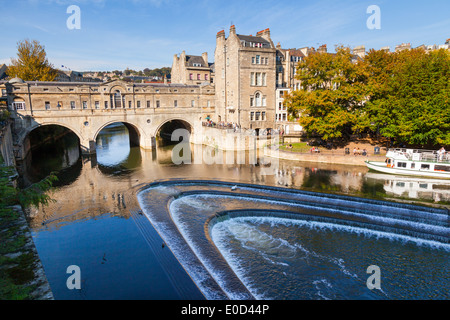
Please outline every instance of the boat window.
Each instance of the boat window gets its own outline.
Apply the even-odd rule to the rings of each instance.
[[[402,162],[398,162],[397,167],[404,168],[406,168],[407,167],[407,163]]]
[[[422,164],[421,167],[422,170],[429,170],[430,169],[430,165],[428,164]]]
[[[415,163],[411,163],[411,169],[414,169],[415,167]]]
[[[441,171],[450,172],[450,166],[442,165],[436,165],[435,167],[435,171]]]

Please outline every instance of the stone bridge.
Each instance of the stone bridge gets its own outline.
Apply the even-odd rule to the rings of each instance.
[[[191,134],[190,138],[192,143],[201,142],[200,132],[202,127],[202,120],[214,116],[214,87],[207,85],[148,84],[137,84],[129,83],[118,80],[102,83],[44,82],[25,82],[20,79],[15,78],[6,83],[0,83],[0,89],[14,120],[14,141],[17,159],[23,159],[31,149],[29,133],[43,126],[55,125],[64,127],[70,130],[78,136],[81,149],[84,154],[96,153],[96,139],[101,130],[107,126],[116,123],[123,123],[129,130],[130,142],[145,149],[155,148],[156,137],[162,134],[169,137],[175,128],[183,128],[189,130]]]

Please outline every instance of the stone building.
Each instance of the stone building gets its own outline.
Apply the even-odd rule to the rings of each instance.
[[[190,85],[208,84],[212,83],[212,78],[213,68],[212,64],[208,62],[208,55],[206,52],[201,55],[203,56],[187,55],[184,50],[179,56],[176,54],[174,55],[171,74],[171,82],[176,83]]]
[[[276,72],[276,49],[271,39],[269,29],[262,30],[255,35],[241,35],[236,33],[234,24],[230,29],[228,38],[223,30],[217,33],[216,39],[215,62],[216,116],[215,120],[219,122],[232,123],[240,127],[255,130],[257,135],[268,131],[273,128],[275,118]]]

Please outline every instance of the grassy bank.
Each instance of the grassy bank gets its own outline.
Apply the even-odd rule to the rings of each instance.
[[[14,168],[4,166],[3,160],[0,155],[0,300],[26,300],[39,299],[50,296],[47,288],[48,284],[37,273],[38,269],[41,268],[40,261],[35,249],[22,209],[19,203],[18,196],[19,192],[10,181],[12,176],[17,175]]]

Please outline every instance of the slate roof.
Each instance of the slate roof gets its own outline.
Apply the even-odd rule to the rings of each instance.
[[[200,64],[202,68],[203,67],[208,67],[208,66],[207,62],[205,62],[202,56],[186,56],[186,66],[189,67],[197,67],[193,65],[196,64]]]

